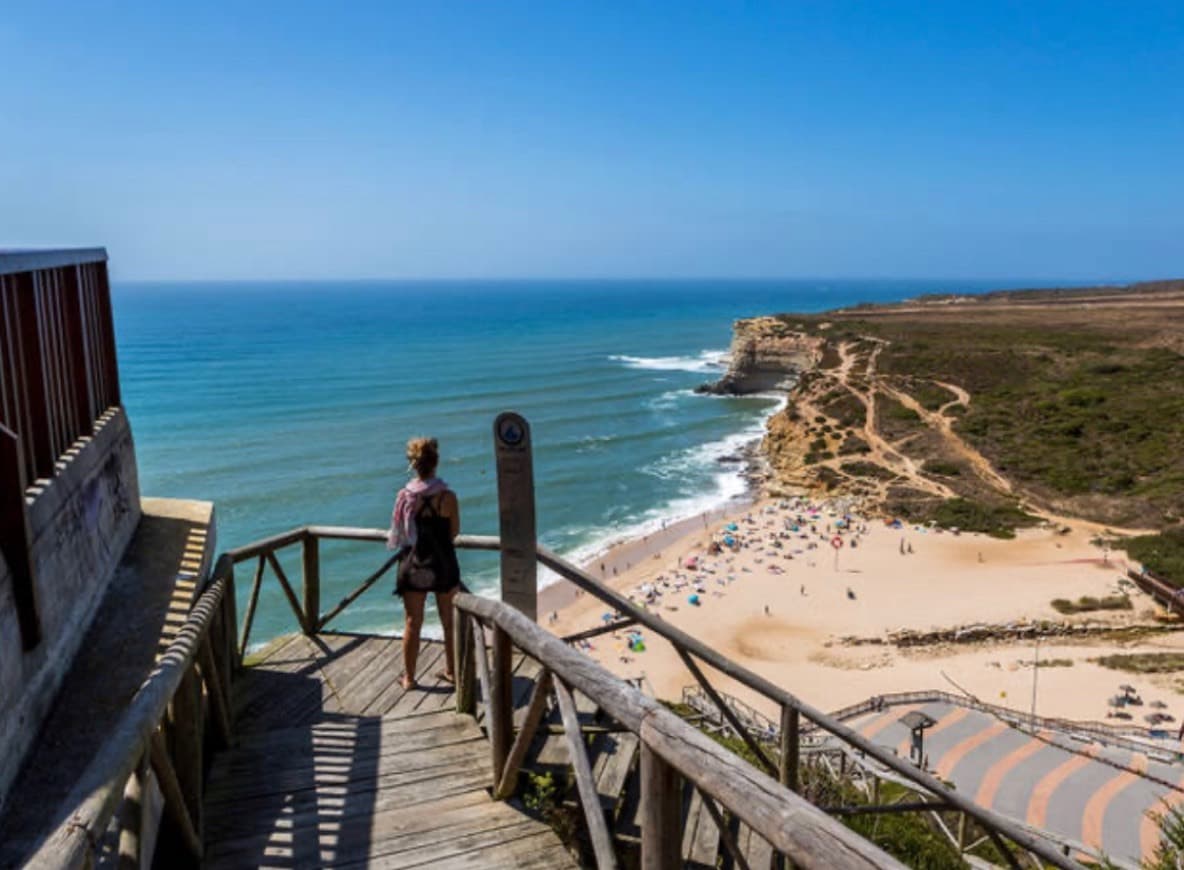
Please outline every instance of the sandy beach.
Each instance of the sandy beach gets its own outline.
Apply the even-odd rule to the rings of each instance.
[[[1045,638],[1037,650],[1031,640],[901,647],[882,642],[890,632],[946,629],[977,623],[1005,624],[1033,620],[1105,622],[1116,626],[1154,623],[1158,607],[1123,579],[1127,566],[1122,552],[1108,552],[1091,542],[1102,528],[1074,520],[1022,532],[1012,541],[884,522],[854,514],[843,520],[844,505],[793,499],[765,500],[697,516],[611,550],[584,567],[629,598],[822,709],[834,710],[877,694],[925,689],[968,692],[985,701],[1025,711],[1033,707],[1033,658],[1059,663],[1038,669],[1037,715],[1106,721],[1107,699],[1121,683],[1132,683],[1147,701],[1164,700],[1171,715],[1184,716],[1184,700],[1167,678],[1138,676],[1101,667],[1090,660],[1109,652],[1184,650],[1184,632],[1157,633],[1120,647],[1114,640]],[[642,630],[643,652],[636,649],[638,635],[626,630],[587,641],[583,650],[623,677],[642,677],[657,696],[674,699],[693,681],[671,646]],[[607,611],[603,603],[557,583],[540,595],[540,622],[559,635],[600,625]],[[1134,609],[1064,617],[1049,604],[1053,599],[1111,595],[1129,591]],[[718,687],[771,714],[768,703],[716,673]],[[851,636],[881,643],[850,644]]]

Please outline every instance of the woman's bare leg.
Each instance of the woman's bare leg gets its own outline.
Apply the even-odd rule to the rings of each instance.
[[[405,628],[402,640],[402,647],[405,670],[402,684],[405,689],[416,688],[416,669],[427,593],[408,591],[403,594],[403,604],[405,612]]]
[[[445,648],[446,664],[443,671],[445,680],[454,681],[454,660],[453,603],[457,590],[445,593],[436,593],[436,599],[439,617],[443,631]]]

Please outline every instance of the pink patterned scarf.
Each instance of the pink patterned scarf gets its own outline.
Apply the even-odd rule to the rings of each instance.
[[[422,500],[447,490],[449,486],[441,479],[433,477],[427,480],[413,479],[399,491],[393,509],[390,528],[387,538],[387,550],[397,550],[407,546],[414,546],[417,539],[417,532],[415,518],[419,511]]]

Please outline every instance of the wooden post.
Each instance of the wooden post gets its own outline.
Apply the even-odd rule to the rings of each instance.
[[[158,731],[150,740],[150,755],[152,766],[159,782],[164,800],[164,810],[176,831],[177,841],[171,845],[162,836],[158,842],[158,848],[170,849],[165,866],[199,867],[204,845],[200,833],[195,829],[194,820],[186,808],[186,801],[176,771],[173,766],[161,735]]]
[[[512,647],[510,635],[500,627],[495,627],[493,634],[493,646],[489,712],[489,730],[491,745],[494,787],[499,784],[511,746],[513,706],[512,693]]]
[[[0,471],[9,482],[0,488],[0,550],[12,576],[12,592],[24,651],[31,650],[39,644],[41,635],[35,588],[35,576],[31,558],[31,539],[25,499],[26,480],[20,440],[16,433],[0,424]]]
[[[780,757],[778,766],[779,782],[796,793],[799,789],[798,772],[800,745],[800,714],[798,710],[783,704],[781,711]]]
[[[231,704],[228,688],[222,681],[214,653],[214,644],[211,636],[207,634],[207,640],[200,646],[198,657],[205,681],[209,707],[218,737],[220,748],[228,747],[231,742],[232,717]]]
[[[142,866],[143,848],[143,834],[145,827],[148,794],[147,783],[149,764],[146,753],[126,784],[120,812],[117,870],[137,870]]]
[[[320,622],[320,576],[319,539],[309,533],[303,540],[302,557],[303,579],[303,605],[305,616],[305,633],[311,636],[316,633]]]
[[[537,542],[530,426],[522,416],[512,412],[503,412],[495,420],[493,425],[498,484],[499,525],[501,548],[501,599],[537,622]]]
[[[641,748],[641,857],[643,870],[672,870],[681,866],[681,804],[682,782],[679,773],[643,742]]]
[[[454,665],[454,673],[456,677],[456,689],[455,693],[456,713],[461,714],[474,715],[476,707],[476,657],[470,615],[454,605],[454,654],[456,658]]]
[[[226,569],[226,588],[223,596],[220,641],[221,650],[219,663],[224,677],[223,684],[228,694],[233,699],[232,689],[235,673],[240,662],[238,656],[236,585],[234,579],[234,568],[232,559]]]
[[[260,553],[244,618],[237,658],[240,667],[247,652],[249,640],[262,583],[262,579],[266,562],[266,557],[265,553]]]
[[[203,745],[202,720],[201,684],[195,669],[192,664],[181,680],[171,705],[171,722],[173,766],[185,805],[198,837],[202,837],[202,786],[203,768],[202,749]]]
[[[965,812],[960,812],[959,817],[957,831],[957,842],[959,853],[965,852],[966,848],[967,816]]]

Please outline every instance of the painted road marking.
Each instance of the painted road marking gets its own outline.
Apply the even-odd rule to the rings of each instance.
[[[1092,795],[1085,807],[1082,822],[1082,842],[1097,849],[1103,848],[1103,831],[1102,824],[1107,806],[1126,787],[1140,779],[1139,774],[1145,772],[1147,767],[1147,756],[1139,754],[1132,757],[1131,765],[1134,771],[1124,771],[1116,775]]]
[[[1010,728],[1007,724],[997,721],[975,734],[950,748],[938,761],[936,769],[936,775],[943,779],[948,779],[955,766],[968,754]]]
[[[1041,740],[1033,739],[1027,743],[1002,758],[989,769],[975,797],[975,802],[984,807],[991,808],[994,802],[997,792],[1005,777],[1011,770],[1046,746]]]
[[[1099,747],[1095,743],[1082,755],[1075,755],[1059,765],[1043,777],[1036,785],[1030,798],[1026,816],[1027,824],[1039,828],[1045,828],[1049,801],[1055,791],[1072,773],[1091,763]]]
[[[1152,816],[1156,813],[1166,813],[1169,809],[1178,805],[1184,801],[1184,791],[1177,790],[1169,793],[1160,802],[1145,813],[1140,823],[1140,846],[1144,860],[1152,857],[1159,843],[1160,837],[1158,824]],[[1177,789],[1184,789],[1184,775],[1177,784]]]

